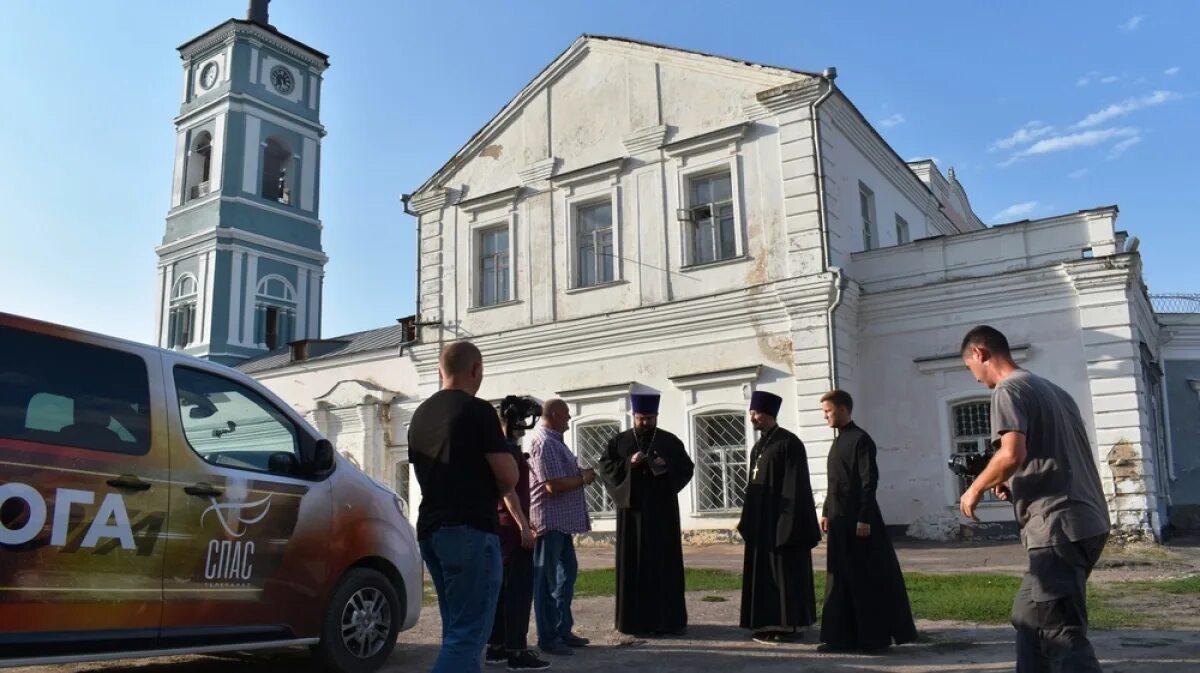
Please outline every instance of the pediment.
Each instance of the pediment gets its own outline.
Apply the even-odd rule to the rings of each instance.
[[[669,143],[746,121],[758,92],[818,76],[812,73],[763,65],[702,53],[619,38],[583,35],[523,88],[435,174],[416,190],[414,200],[440,189],[469,187],[468,193],[489,194],[522,185],[537,185],[556,176],[642,152],[651,151]]]
[[[390,404],[392,400],[402,395],[369,381],[353,379],[338,382],[328,392],[314,399],[318,407],[339,409],[369,404],[383,403]]]

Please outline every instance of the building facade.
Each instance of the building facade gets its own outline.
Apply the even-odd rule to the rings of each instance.
[[[319,335],[323,270],[327,259],[322,250],[319,211],[320,144],[325,131],[320,121],[320,89],[327,56],[279,32],[269,23],[265,0],[254,0],[246,20],[231,19],[178,48],[183,64],[180,114],[175,118],[176,138],[174,174],[164,237],[158,249],[157,344],[232,365],[295,340]]]
[[[660,426],[681,436],[697,465],[695,480],[679,495],[685,529],[730,531],[738,518],[753,433],[745,410],[753,390],[767,390],[785,398],[779,421],[805,441],[818,502],[824,497],[826,456],[834,434],[823,423],[817,400],[833,386],[854,394],[856,418],[880,445],[880,504],[891,525],[955,522],[961,485],[945,466],[953,453],[983,450],[990,430],[988,392],[970,377],[956,352],[963,333],[982,322],[1007,332],[1022,365],[1059,383],[1077,399],[1087,422],[1115,524],[1134,536],[1158,535],[1167,522],[1170,485],[1165,405],[1151,403],[1163,355],[1162,332],[1142,281],[1140,259],[1116,224],[1117,208],[1107,207],[988,228],[974,215],[963,185],[932,162],[904,162],[837,87],[835,71],[810,74],[617,38],[583,36],[544,70],[405,201],[417,220],[419,254],[417,315],[399,326],[333,339],[313,339],[241,365],[303,411],[365,470],[419,500],[407,467],[406,424],[414,408],[439,387],[437,356],[445,342],[471,338],[486,356],[483,398],[498,400],[508,393],[564,398],[575,416],[567,438],[584,465],[593,465],[609,436],[630,425],[629,393],[661,393]],[[597,484],[587,492],[597,529],[612,529],[612,503]],[[982,507],[985,521],[1012,521],[1011,506],[993,502]]]

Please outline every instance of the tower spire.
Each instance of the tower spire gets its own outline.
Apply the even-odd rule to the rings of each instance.
[[[249,0],[247,15],[247,20],[265,27],[269,25],[269,13],[268,6],[270,0]]]

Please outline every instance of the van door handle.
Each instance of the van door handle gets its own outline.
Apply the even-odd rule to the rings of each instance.
[[[211,485],[206,483],[197,483],[184,488],[185,493],[196,496],[219,496],[223,494],[223,489]]]
[[[152,486],[151,482],[143,481],[135,475],[121,475],[117,477],[106,481],[109,486],[115,488],[139,491],[149,490]]]

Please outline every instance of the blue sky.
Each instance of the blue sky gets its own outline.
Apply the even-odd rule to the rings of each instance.
[[[934,157],[943,170],[954,165],[980,217],[990,224],[1118,203],[1120,227],[1141,238],[1147,280],[1153,292],[1200,291],[1195,266],[1200,243],[1200,135],[1197,119],[1200,85],[1200,3],[1004,3],[952,2],[762,3],[702,0],[641,2],[398,2],[274,0],[270,12],[274,26],[332,56],[323,91],[323,120],[329,131],[323,146],[322,209],[327,266],[324,336],[386,325],[413,310],[413,221],[402,213],[399,195],[417,187],[544,66],[583,32],[624,36],[801,69],[839,68],[838,83],[904,158]],[[245,15],[245,1],[229,0],[186,3],[145,0],[48,2],[0,2],[0,265],[0,309],[146,341],[153,340],[155,254],[168,204],[182,69],[174,47],[230,17]]]

